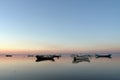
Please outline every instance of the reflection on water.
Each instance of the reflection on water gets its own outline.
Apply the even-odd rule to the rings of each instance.
[[[58,55],[36,55],[38,56],[33,55],[29,57],[27,56],[29,55],[17,56],[13,55],[12,57],[0,56],[0,80],[120,80],[120,75],[119,77],[120,71],[120,62],[119,64],[120,59],[120,55],[115,56],[113,53],[112,58],[104,57],[95,58],[97,57],[95,56],[82,55],[73,56],[71,57],[70,55],[68,56],[63,55],[58,58]],[[50,59],[54,59],[54,62],[50,62],[53,61],[48,59]],[[39,62],[39,63],[34,61],[38,60]],[[74,63],[78,63],[79,64],[74,64]]]

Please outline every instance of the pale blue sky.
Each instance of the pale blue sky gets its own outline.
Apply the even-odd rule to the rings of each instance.
[[[20,47],[27,49],[39,49],[43,47],[46,48],[58,48],[67,49],[71,48],[76,49],[76,48],[81,49],[92,49],[97,47],[99,48],[108,47],[109,50],[109,48],[120,49],[120,19],[120,0],[0,0],[0,39],[1,37],[0,44],[2,44],[0,48],[10,48],[11,45],[13,49],[14,48],[22,48]]]

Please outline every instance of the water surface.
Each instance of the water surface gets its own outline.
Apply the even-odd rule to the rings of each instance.
[[[113,54],[112,58],[96,58],[94,57],[90,58],[90,62],[88,61],[77,62],[73,62],[73,58],[69,56],[64,56],[64,54],[61,58],[57,59],[56,57],[55,61],[44,61],[36,62],[36,58],[34,57],[27,57],[26,55],[22,56],[16,56],[10,57],[0,56],[0,80],[120,80],[120,75],[119,77],[120,71],[120,55]]]

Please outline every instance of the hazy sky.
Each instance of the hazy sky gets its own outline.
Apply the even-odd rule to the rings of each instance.
[[[73,50],[78,51],[105,50],[120,50],[120,0],[0,0],[0,49],[3,50],[54,50],[52,51],[57,50],[69,51]]]

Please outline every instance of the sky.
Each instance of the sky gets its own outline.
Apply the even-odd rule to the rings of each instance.
[[[85,51],[83,52],[98,51],[118,51],[120,52],[120,7],[120,0],[0,0],[0,51],[18,51],[22,50],[23,51],[52,51],[70,52],[74,51],[79,52]]]

